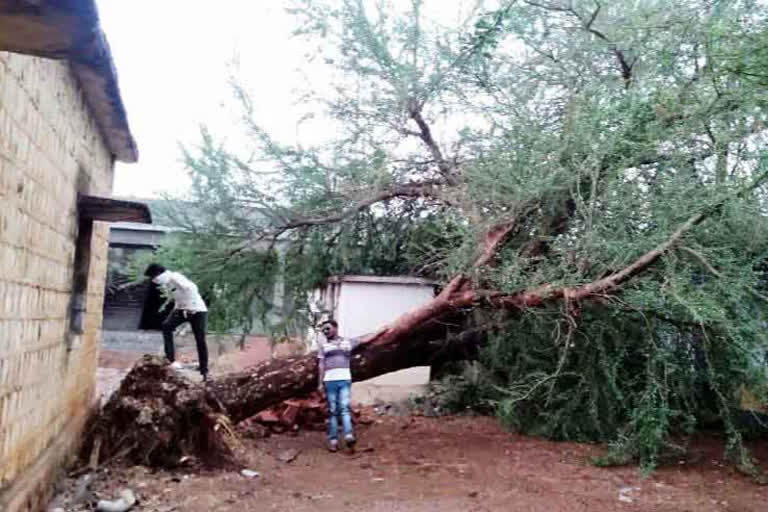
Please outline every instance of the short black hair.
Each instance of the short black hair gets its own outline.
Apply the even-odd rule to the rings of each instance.
[[[152,263],[145,269],[144,275],[151,278],[154,278],[165,272],[166,272],[166,268],[156,263]]]
[[[338,323],[336,320],[332,319],[328,319],[320,323],[319,327],[321,327],[327,324],[329,324],[333,326],[334,327],[338,328]]]

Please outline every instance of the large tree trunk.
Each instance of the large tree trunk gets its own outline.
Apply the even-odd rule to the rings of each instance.
[[[242,371],[218,378],[206,386],[190,382],[177,374],[159,357],[145,356],[129,373],[96,420],[83,447],[83,459],[104,460],[115,457],[126,458],[135,463],[151,465],[175,465],[182,457],[191,455],[211,464],[221,464],[235,459],[238,444],[232,425],[286,399],[305,395],[316,389],[318,383],[316,354],[306,356],[271,360]],[[450,337],[448,328],[461,318],[458,314],[428,321],[409,330],[392,330],[377,336],[355,349],[352,359],[352,378],[357,381],[414,366],[439,364],[449,361],[473,358],[484,336],[478,329]]]
[[[351,368],[354,381],[366,380],[387,373],[411,367],[438,364],[448,361],[475,357],[482,334],[476,331],[468,331],[459,335],[450,336],[445,323],[434,321],[423,327],[416,327],[404,334],[394,333],[362,344],[353,352]],[[286,399],[307,394],[317,388],[318,383],[316,354],[306,356],[272,360],[215,381],[209,387],[210,391],[224,407],[232,420],[238,422],[253,415],[261,410]]]

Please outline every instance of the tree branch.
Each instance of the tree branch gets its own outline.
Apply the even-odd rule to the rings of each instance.
[[[563,7],[551,4],[546,4],[538,2],[531,0],[526,0],[525,3],[532,6],[542,8],[546,10],[561,12],[571,12],[573,8],[569,7]]]
[[[481,245],[479,254],[473,265],[473,269],[478,269],[489,264],[497,254],[501,247],[508,239],[513,232],[519,227],[521,220],[525,219],[537,206],[539,202],[529,201],[520,208],[520,211],[513,220],[498,223],[488,230]]]
[[[569,13],[575,17],[581,24],[583,29],[589,33],[608,44],[608,45],[618,62],[621,75],[624,81],[625,89],[630,87],[633,76],[633,69],[636,59],[630,63],[623,51],[618,48],[617,44],[610,39],[602,32],[593,27],[601,9],[601,4],[596,1],[596,7],[588,19],[586,19],[574,9],[572,5],[564,7],[527,0],[526,3],[532,6],[552,11]]]
[[[681,246],[680,250],[684,251],[690,254],[696,258],[708,271],[718,278],[722,278],[724,276],[713,267],[705,257],[693,249],[689,247],[685,246]]]
[[[578,287],[556,287],[545,285],[511,294],[473,289],[469,278],[462,274],[455,276],[445,287],[435,299],[401,316],[367,338],[366,346],[376,346],[394,344],[408,348],[408,340],[413,338],[415,332],[433,327],[445,318],[455,318],[458,309],[475,307],[484,303],[500,309],[519,310],[534,307],[540,307],[557,300],[577,301],[605,296],[606,292],[613,291],[652,265],[663,255],[675,247],[686,234],[724,203],[720,202],[691,216],[665,241],[641,256],[628,266],[603,278]],[[509,225],[497,226],[488,231],[484,247],[474,265],[489,263],[491,255],[497,252],[513,231]],[[752,184],[734,195],[739,198],[762,185],[768,176],[767,170],[754,179]]]
[[[485,242],[481,247],[480,253],[473,266],[473,268],[477,269],[486,265],[495,257],[500,247],[514,229],[516,227],[515,223],[502,223],[495,226],[490,229],[486,237]]]
[[[528,307],[539,307],[548,302],[563,299],[575,301],[587,299],[616,289],[636,275],[644,271],[654,263],[663,255],[675,247],[683,236],[724,204],[724,200],[693,215],[674,232],[668,239],[640,257],[628,266],[603,278],[575,288],[545,285],[511,294],[503,294],[496,292],[480,292],[475,301],[484,300],[492,305],[506,309],[522,309]],[[756,177],[750,185],[739,190],[733,197],[741,197],[761,186],[768,177],[768,171],[764,171]]]
[[[723,274],[716,270],[703,255],[691,248],[686,246],[681,246],[680,250],[684,251],[691,255],[695,258],[712,274],[719,279],[723,279]],[[748,290],[756,297],[767,303],[768,301],[768,297],[753,287],[749,287]]]
[[[644,271],[678,243],[685,234],[707,217],[708,212],[701,212],[692,216],[671,235],[667,240],[643,255],[628,266],[603,278],[575,288],[546,285],[509,294],[492,291],[472,289],[470,279],[462,274],[453,278],[435,299],[420,307],[403,315],[371,336],[370,342],[374,343],[407,337],[407,333],[419,326],[444,316],[457,309],[471,307],[481,304],[487,304],[501,309],[518,310],[534,307],[540,307],[557,300],[579,301],[602,295],[619,287],[634,276]],[[476,261],[475,266],[487,264],[513,230],[507,225],[497,226],[488,231],[485,247]]]
[[[279,225],[275,226],[268,230],[260,232],[256,238],[247,240],[228,253],[229,258],[251,247],[254,242],[271,239],[273,245],[281,235],[292,230],[338,223],[380,202],[400,197],[428,197],[439,198],[438,192],[445,184],[441,179],[421,182],[413,182],[402,184],[394,184],[370,196],[360,199],[338,213],[321,216],[313,216],[289,219]]]
[[[408,109],[409,115],[419,127],[419,132],[415,133],[422,141],[430,152],[438,167],[441,174],[449,185],[457,185],[456,174],[457,169],[455,164],[446,160],[438,144],[434,139],[429,126],[422,116],[422,107],[416,100],[410,99],[408,105]]]
[[[293,219],[276,228],[283,232],[298,228],[316,226],[337,223],[377,203],[399,197],[437,197],[436,193],[440,186],[445,184],[441,181],[430,181],[402,184],[395,184],[371,196],[359,200],[339,213],[325,216]]]
[[[707,212],[701,212],[692,216],[684,223],[665,241],[641,256],[628,266],[603,278],[575,288],[565,287],[554,287],[548,285],[526,290],[509,295],[492,294],[484,299],[494,305],[507,309],[518,309],[541,306],[548,302],[561,299],[576,301],[582,300],[614,290],[622,285],[636,275],[644,271],[677,244],[683,236],[707,217]]]
[[[460,307],[472,305],[476,296],[470,277],[465,274],[459,274],[449,281],[439,294],[431,301],[424,305],[401,316],[394,322],[384,327],[370,337],[368,342],[377,343],[383,343],[389,340],[407,337],[408,333],[419,326],[435,321],[450,314]],[[497,224],[488,230],[481,245],[481,249],[473,265],[475,270],[488,264],[519,225],[520,215],[506,222]],[[529,204],[525,209],[525,215],[533,206]]]

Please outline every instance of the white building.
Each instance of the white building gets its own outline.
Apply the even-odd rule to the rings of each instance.
[[[315,291],[312,300],[318,319],[333,318],[339,323],[339,334],[344,337],[359,337],[372,333],[407,312],[433,299],[435,295],[435,283],[425,279],[409,277],[341,276],[329,279],[324,287]],[[396,401],[424,391],[430,377],[430,366],[410,368],[384,375],[365,381],[353,384],[353,401],[368,404],[378,401]],[[313,331],[309,338],[315,342],[317,334]]]

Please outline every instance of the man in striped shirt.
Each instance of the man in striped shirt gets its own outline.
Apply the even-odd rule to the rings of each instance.
[[[328,427],[328,449],[334,453],[338,448],[338,419],[341,418],[344,440],[348,448],[353,449],[356,440],[353,430],[350,408],[351,375],[350,366],[351,352],[358,344],[357,340],[344,338],[338,336],[338,323],[334,320],[327,320],[320,325],[320,329],[325,339],[318,346],[319,371],[318,386],[320,392],[324,391],[328,405],[329,420]]]

